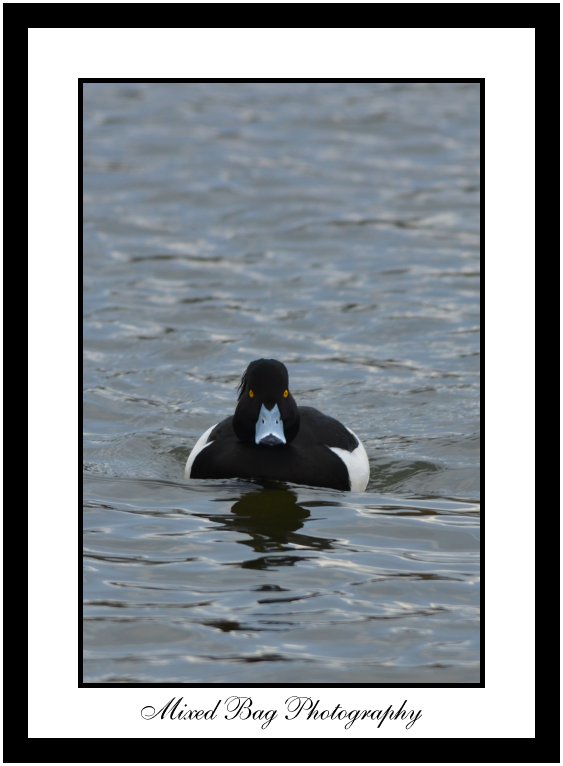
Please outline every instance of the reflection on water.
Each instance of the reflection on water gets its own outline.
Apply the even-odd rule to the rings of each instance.
[[[198,683],[356,683],[475,682],[479,672],[479,86],[468,84],[180,84],[87,84],[84,99],[84,671],[86,681]],[[248,362],[260,356],[276,357],[288,364],[295,400],[336,416],[361,436],[370,460],[371,480],[364,494],[244,482],[184,482],[183,468],[189,450],[202,431],[234,411],[237,384]]]
[[[194,682],[326,682],[327,673],[337,682],[435,682],[437,669],[445,682],[475,682],[478,674],[479,504],[432,499],[405,500],[367,493],[360,494],[234,481],[178,483],[92,477],[87,480],[87,491],[101,500],[85,509],[85,567],[86,579],[85,626],[85,671],[89,680]],[[259,678],[240,669],[258,663],[263,669]],[[275,669],[280,661],[288,669],[281,679]]]
[[[235,518],[226,517],[219,520],[211,516],[208,520],[222,523],[226,529],[232,529],[244,533],[249,537],[239,541],[244,545],[250,546],[255,552],[268,553],[292,550],[296,547],[306,550],[329,550],[333,541],[295,532],[303,527],[304,520],[310,516],[310,511],[297,504],[297,493],[288,489],[280,488],[264,488],[244,495],[233,504],[231,511]],[[271,566],[288,565],[300,560],[298,556],[265,556],[242,562],[240,566],[265,569]]]

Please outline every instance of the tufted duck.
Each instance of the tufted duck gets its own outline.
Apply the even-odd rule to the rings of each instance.
[[[298,407],[289,390],[288,373],[285,365],[275,359],[259,359],[250,363],[241,380],[237,405],[234,415],[209,428],[197,441],[188,458],[185,469],[185,478],[223,478],[268,479],[342,490],[365,491],[369,478],[369,463],[365,449],[357,436],[337,420],[311,407]]]

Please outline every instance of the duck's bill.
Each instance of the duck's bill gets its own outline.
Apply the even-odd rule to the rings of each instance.
[[[262,405],[256,425],[255,442],[258,445],[265,445],[274,446],[286,444],[286,440],[283,428],[283,423],[278,406],[276,404],[270,411],[263,405]]]

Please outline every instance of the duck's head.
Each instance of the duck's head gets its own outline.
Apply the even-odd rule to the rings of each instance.
[[[238,402],[233,419],[233,428],[240,441],[268,447],[285,445],[295,438],[299,428],[299,414],[297,406],[289,390],[288,372],[284,364],[274,359],[259,359],[250,363],[241,380]]]

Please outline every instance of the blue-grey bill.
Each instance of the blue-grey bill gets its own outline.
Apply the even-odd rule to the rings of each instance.
[[[256,425],[255,440],[257,445],[264,445],[275,446],[286,443],[281,415],[277,404],[270,411],[263,405],[262,405]]]

